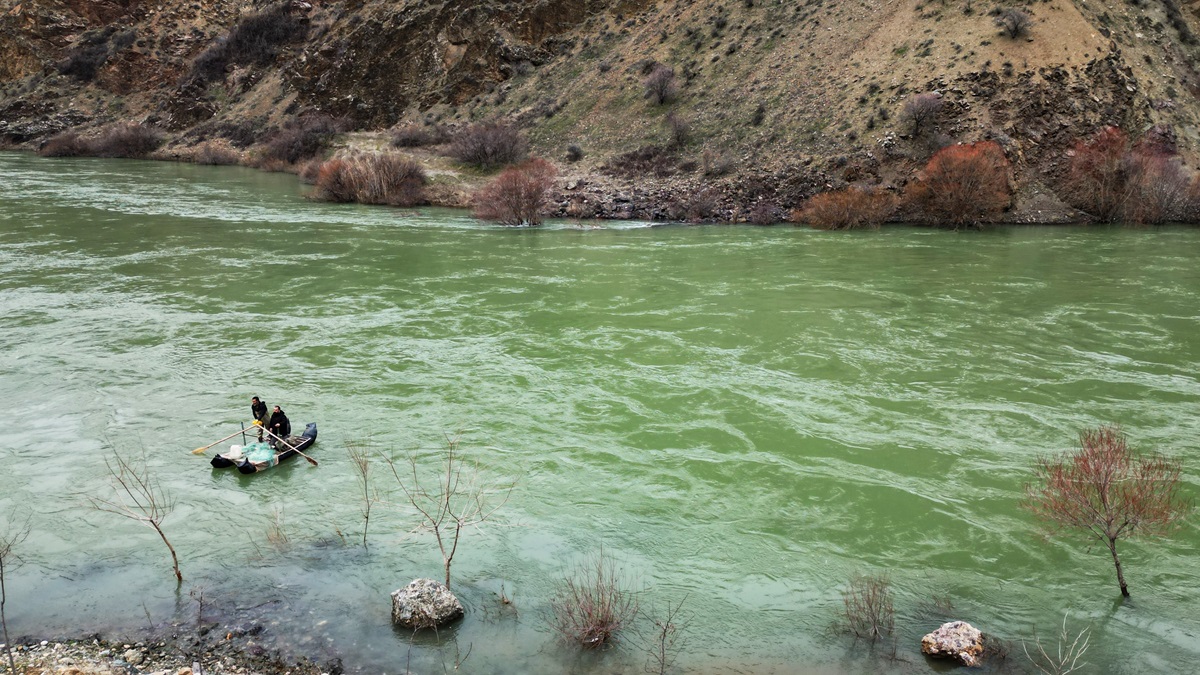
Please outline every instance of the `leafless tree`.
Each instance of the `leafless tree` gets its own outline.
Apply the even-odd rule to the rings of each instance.
[[[1132,452],[1123,433],[1115,426],[1102,426],[1079,433],[1079,449],[1059,456],[1039,458],[1034,465],[1035,481],[1026,487],[1027,500],[1025,504],[1034,514],[1057,530],[1069,528],[1082,531],[1104,542],[1112,556],[1122,596],[1130,596],[1117,550],[1117,542],[1123,538],[1141,535],[1151,536],[1167,534],[1192,511],[1192,504],[1180,495],[1181,462],[1154,453],[1139,455]]]
[[[674,70],[663,64],[656,64],[643,82],[646,97],[652,100],[659,105],[663,105],[673,100],[678,92],[678,86]]]
[[[901,121],[911,125],[913,138],[918,137],[931,126],[944,105],[942,99],[938,94],[930,92],[915,95],[906,102],[902,109],[900,117]]]
[[[859,638],[866,638],[871,640],[882,639],[894,630],[894,610],[890,581],[885,575],[855,575],[849,581],[846,590],[842,591],[843,607],[843,615],[846,631]]]
[[[1031,26],[1031,18],[1029,14],[1021,9],[1013,8],[1009,8],[1000,13],[996,18],[995,22],[1009,38],[1014,39],[1027,35]]]
[[[370,441],[362,442],[347,442],[347,450],[356,473],[356,477],[362,490],[363,503],[361,508],[364,521],[362,541],[364,548],[367,548],[367,539],[372,507],[379,499],[377,491],[373,489],[369,479],[371,464],[370,460],[371,454]]]
[[[29,535],[31,530],[28,519],[21,520],[11,520],[6,523],[4,528],[0,530],[0,626],[3,630],[4,645],[10,671],[14,674],[18,673],[12,651],[12,644],[9,636],[5,611],[5,607],[7,599],[6,588],[6,574],[11,572],[18,560],[15,554],[15,549],[19,547]]]
[[[669,672],[677,657],[682,631],[686,626],[687,619],[682,617],[681,613],[686,597],[675,604],[667,603],[665,614],[661,617],[654,617],[654,622],[656,629],[654,639],[649,649],[650,659],[647,663],[646,672],[658,675],[664,675]]]
[[[1081,661],[1089,646],[1090,636],[1090,628],[1085,628],[1072,636],[1067,627],[1065,614],[1057,644],[1052,653],[1047,651],[1041,640],[1036,635],[1032,638],[1033,646],[1032,654],[1028,644],[1023,641],[1022,648],[1026,657],[1035,668],[1045,675],[1066,675],[1087,666],[1087,662]]]
[[[89,498],[91,505],[98,510],[123,516],[150,527],[156,531],[170,552],[177,581],[181,585],[183,580],[176,552],[163,531],[161,525],[163,521],[174,509],[175,502],[150,471],[143,455],[139,470],[128,460],[114,452],[114,459],[106,461],[115,495],[112,499],[93,497]]]
[[[409,471],[402,475],[396,461],[390,458],[385,458],[408,502],[421,515],[417,530],[432,532],[443,558],[446,587],[450,587],[451,565],[464,531],[482,524],[507,502],[515,483],[485,484],[481,481],[478,463],[465,465],[459,454],[460,436],[446,437],[446,447],[442,456],[442,465],[435,483],[422,479],[417,458],[410,454],[407,458]]]

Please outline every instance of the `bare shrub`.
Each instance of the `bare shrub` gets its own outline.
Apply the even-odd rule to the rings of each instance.
[[[574,163],[579,161],[583,158],[585,153],[579,145],[575,144],[570,144],[567,148],[566,158],[568,162]]]
[[[319,164],[316,169],[314,183],[314,198],[326,201],[401,206],[410,206],[424,202],[424,188],[427,182],[424,168],[414,160],[392,153],[371,153],[333,159]]]
[[[12,648],[13,644],[9,636],[5,607],[7,601],[6,582],[8,573],[15,569],[19,560],[14,551],[25,541],[31,531],[28,519],[15,519],[10,512],[3,523],[4,528],[0,530],[0,626],[3,632],[4,648],[9,666],[9,672],[14,674],[18,672],[15,665]]]
[[[368,542],[368,532],[373,504],[380,501],[379,494],[370,481],[372,446],[370,439],[363,441],[347,441],[347,450],[359,484],[362,490],[362,501],[363,528],[362,545],[366,550]]]
[[[685,220],[692,223],[699,223],[712,220],[717,213],[719,206],[718,192],[709,188],[698,188],[687,192],[672,202],[667,209],[668,216],[675,220]]]
[[[1159,223],[1174,219],[1187,219],[1191,175],[1182,167],[1177,156],[1167,148],[1148,142],[1134,145],[1121,129],[1111,126],[1099,131],[1090,141],[1077,143],[1070,153],[1069,171],[1063,186],[1064,198],[1073,206],[1103,222]]]
[[[686,597],[677,604],[668,603],[664,614],[661,618],[653,617],[656,630],[652,643],[648,650],[650,657],[646,667],[646,672],[661,675],[665,675],[670,672],[678,655],[678,650],[683,646],[681,637],[689,619],[681,613]]]
[[[692,139],[692,130],[691,123],[686,119],[678,115],[677,116],[673,110],[666,115],[664,122],[669,134],[669,147],[678,149],[683,147],[690,143]]]
[[[763,226],[774,224],[780,221],[780,210],[774,202],[764,200],[757,203],[750,211],[748,218],[750,223]]]
[[[904,124],[910,125],[912,137],[918,137],[932,126],[943,106],[943,102],[939,94],[928,92],[912,96],[904,105],[900,114],[900,121]]]
[[[394,459],[385,457],[388,464],[407,501],[421,515],[417,530],[429,532],[433,534],[443,558],[446,588],[450,587],[452,561],[457,552],[462,535],[466,530],[482,525],[506,502],[513,488],[513,483],[488,485],[481,482],[478,464],[464,467],[458,448],[460,437],[447,438],[447,446],[440,456],[441,462],[434,483],[422,478],[417,456],[407,456],[408,472],[403,478]],[[499,494],[499,502],[494,505],[489,504],[489,499]]]
[[[175,501],[150,471],[145,456],[135,462],[126,459],[118,453],[113,453],[113,459],[105,459],[115,494],[114,498],[89,497],[90,504],[97,510],[123,516],[152,528],[160,537],[170,552],[177,583],[182,584],[182,577],[176,552],[162,529],[162,523],[174,509]]]
[[[1073,636],[1067,628],[1066,615],[1064,615],[1063,624],[1056,644],[1049,653],[1042,641],[1035,633],[1032,639],[1033,645],[1032,653],[1028,643],[1022,640],[1022,649],[1027,659],[1034,668],[1045,675],[1066,675],[1082,668],[1089,664],[1081,660],[1089,647],[1090,637],[1090,627],[1081,630]]]
[[[198,164],[207,165],[238,165],[241,160],[241,154],[227,142],[220,140],[210,140],[197,145],[192,152],[193,161]]]
[[[846,230],[864,228],[875,228],[887,220],[897,208],[897,199],[891,194],[881,190],[857,187],[849,187],[842,190],[821,193],[810,198],[802,208],[793,213],[793,220],[807,224],[817,229],[828,230]]]
[[[489,170],[521,161],[527,154],[528,144],[523,134],[513,126],[497,122],[473,124],[456,133],[447,151],[450,156],[463,164],[472,165],[484,170]]]
[[[490,183],[476,193],[474,200],[474,215],[479,218],[516,226],[524,225],[535,226],[541,224],[547,194],[553,186],[557,171],[551,163],[541,158],[533,158],[522,164],[506,169]]]
[[[616,640],[623,628],[637,616],[639,604],[637,593],[628,588],[629,584],[610,556],[601,550],[575,568],[563,581],[550,602],[553,619],[553,627],[565,641],[587,649],[597,649],[610,644]]]
[[[427,126],[415,124],[409,124],[397,128],[392,135],[391,144],[395,147],[413,148],[440,144],[446,142],[448,138],[446,131],[441,126]]]
[[[701,162],[702,172],[706,177],[717,177],[727,175],[733,171],[735,164],[734,160],[728,155],[722,152],[706,149],[702,154]]]
[[[63,60],[57,66],[60,73],[74,78],[82,82],[89,82],[94,80],[100,69],[107,61],[109,57],[109,45],[105,42],[97,44],[83,44],[71,50]]]
[[[909,202],[918,210],[918,217],[928,223],[948,225],[957,228],[967,225],[976,225],[997,215],[1009,206],[1008,163],[999,145],[994,140],[947,147],[937,152],[931,159],[910,189],[908,195]]]
[[[305,115],[289,120],[283,128],[274,133],[262,146],[259,161],[264,163],[277,162],[294,164],[302,160],[316,156],[325,150],[335,135],[345,129],[346,123],[327,115]]]
[[[1057,531],[1067,529],[1078,530],[1104,543],[1112,556],[1122,596],[1130,596],[1117,550],[1117,541],[1128,537],[1165,535],[1174,529],[1192,510],[1192,504],[1180,494],[1181,462],[1156,454],[1137,455],[1129,449],[1125,435],[1116,427],[1103,426],[1080,432],[1078,450],[1058,456],[1039,458],[1034,465],[1035,481],[1026,487],[1026,507]]]
[[[678,92],[678,85],[674,70],[663,64],[659,63],[653,66],[649,74],[643,81],[645,96],[658,105],[663,105],[674,100]]]
[[[104,127],[89,143],[91,154],[101,157],[124,158],[136,158],[143,157],[158,149],[166,140],[166,134],[153,126],[137,123],[118,123]]]
[[[1013,8],[1008,8],[1000,13],[995,19],[995,23],[1009,38],[1014,39],[1026,36],[1030,30],[1031,24],[1031,19],[1029,14],[1021,9]]]
[[[282,2],[258,12],[243,15],[228,34],[219,38],[193,61],[188,79],[203,81],[223,79],[226,69],[232,65],[267,65],[273,62],[285,44],[302,39],[307,33],[306,18],[291,14],[290,3]]]
[[[883,638],[894,631],[894,613],[892,593],[889,579],[883,575],[854,575],[849,581],[846,589],[842,591],[844,630],[858,638],[874,640]]]
[[[37,151],[40,156],[47,157],[70,157],[81,156],[90,154],[89,144],[78,131],[68,130],[52,136],[39,147]]]
[[[662,146],[649,145],[622,154],[614,158],[601,167],[601,171],[610,175],[632,178],[637,178],[646,176],[667,177],[674,175],[678,169],[678,161],[675,155],[667,148]]]

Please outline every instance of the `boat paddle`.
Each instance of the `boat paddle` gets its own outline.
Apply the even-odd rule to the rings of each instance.
[[[286,440],[280,437],[264,427],[263,429],[270,437],[275,439],[285,446],[305,459],[314,466],[319,466],[316,460],[306,455],[297,448],[288,443]]]
[[[192,451],[192,454],[202,454],[206,450],[224,441],[228,440],[244,432],[240,430],[208,445],[198,448]]]

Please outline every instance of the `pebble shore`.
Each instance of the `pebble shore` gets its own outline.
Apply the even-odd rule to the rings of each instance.
[[[98,637],[76,640],[51,641],[47,640],[13,645],[12,652],[19,675],[334,675],[341,674],[340,664],[323,668],[305,661],[289,664],[277,657],[256,649],[253,644],[229,638],[209,645],[189,655],[171,640],[140,642],[110,642]],[[0,669],[7,671],[8,657],[4,645],[0,645]]]

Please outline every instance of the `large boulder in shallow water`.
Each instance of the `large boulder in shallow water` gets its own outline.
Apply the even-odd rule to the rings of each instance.
[[[414,629],[439,627],[463,616],[465,610],[459,601],[443,583],[430,579],[416,579],[405,587],[392,592],[392,619],[394,623],[406,628]]]
[[[921,642],[922,653],[938,658],[951,658],[966,666],[975,666],[980,665],[984,649],[982,632],[967,623],[962,621],[954,621],[943,624],[936,630],[924,636]]]

